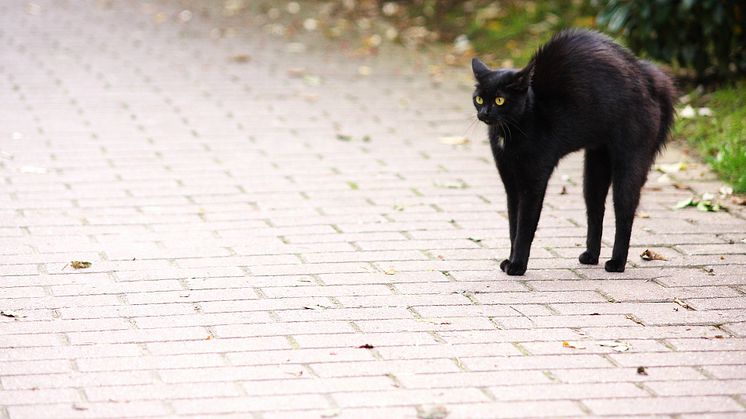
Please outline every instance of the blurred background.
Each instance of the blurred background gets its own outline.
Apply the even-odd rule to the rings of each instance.
[[[339,41],[339,48],[357,56],[375,56],[395,44],[436,56],[435,64],[426,69],[436,82],[443,77],[442,66],[465,66],[475,54],[494,66],[521,67],[528,61],[536,47],[550,38],[553,33],[567,27],[591,28],[607,33],[642,57],[656,62],[676,77],[682,96],[674,137],[688,143],[737,192],[746,192],[746,49],[746,3],[728,0],[556,0],[552,1],[488,0],[410,0],[394,1],[370,0],[295,1],[226,0],[215,4],[226,17],[250,15],[253,24],[260,24],[271,34],[293,40],[315,35]]]

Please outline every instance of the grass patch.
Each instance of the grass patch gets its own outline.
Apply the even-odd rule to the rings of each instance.
[[[544,2],[505,2],[503,7],[489,14],[490,18],[481,20],[478,12],[466,29],[466,34],[472,41],[475,51],[489,58],[514,61],[516,68],[525,65],[533,54],[536,48],[547,41],[555,32],[568,27],[581,27],[592,28],[595,23],[595,11],[590,7],[580,5],[576,2],[555,0]]]
[[[735,192],[746,193],[746,81],[735,86],[722,88],[711,93],[702,95],[695,93],[690,94],[692,107],[697,115],[691,118],[681,118],[682,108],[679,109],[679,117],[674,128],[674,137],[683,138],[696,148],[705,160],[723,180],[731,185]],[[712,110],[712,116],[700,116],[698,110],[702,107],[706,107]]]

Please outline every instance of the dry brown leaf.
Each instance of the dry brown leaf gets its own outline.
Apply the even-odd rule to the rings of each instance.
[[[306,69],[303,67],[292,67],[287,70],[287,75],[292,78],[302,78],[306,73]]]
[[[68,264],[74,269],[85,269],[91,267],[92,263],[87,261],[72,261]]]
[[[239,63],[246,63],[250,61],[251,60],[251,56],[247,54],[239,54],[235,55],[230,58],[232,62]]]
[[[746,196],[742,195],[735,195],[731,197],[731,200],[734,204],[739,205],[746,205]]]
[[[666,257],[660,254],[649,249],[645,249],[640,255],[640,257],[644,260],[648,261],[655,260],[659,260],[666,261],[667,259]]]
[[[563,347],[573,349],[586,349],[586,347],[582,345],[576,343],[574,344],[567,341],[563,341],[562,344]]]

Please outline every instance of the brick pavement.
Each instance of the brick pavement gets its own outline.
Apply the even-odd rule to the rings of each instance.
[[[272,418],[389,417],[453,418],[567,416],[746,417],[746,224],[742,211],[704,214],[692,208],[674,211],[671,206],[692,192],[650,179],[636,223],[629,267],[623,275],[576,263],[585,236],[579,156],[565,159],[552,180],[527,276],[507,278],[496,265],[509,251],[504,196],[480,126],[469,132],[470,145],[445,145],[438,138],[463,134],[472,120],[468,68],[449,71],[438,81],[428,76],[427,57],[394,48],[375,58],[352,58],[341,45],[304,37],[288,40],[268,34],[260,19],[248,12],[227,18],[181,1],[11,1],[0,2],[0,150],[0,255],[0,309],[23,317],[0,317],[0,419],[199,416]],[[698,191],[716,191],[720,185],[694,164],[678,176]],[[647,247],[668,257],[667,261],[644,262],[636,256]],[[73,270],[69,260],[91,261],[90,269]],[[682,155],[671,149],[664,159],[675,163]],[[607,229],[603,256],[611,251]],[[358,75],[361,64],[372,74]]]

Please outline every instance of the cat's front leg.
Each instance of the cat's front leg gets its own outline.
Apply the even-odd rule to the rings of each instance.
[[[501,262],[500,267],[503,272],[506,272],[507,267],[514,254],[517,225],[518,211],[518,199],[516,191],[511,191],[508,195],[507,199],[508,203],[509,232],[510,242],[511,245],[509,257]]]
[[[510,260],[501,267],[508,275],[523,275],[527,269],[527,265],[530,253],[530,248],[538,225],[547,183],[550,176],[546,175],[529,183],[521,190],[517,204],[515,236],[513,240],[512,252]]]
[[[517,225],[518,203],[519,199],[518,190],[519,190],[513,177],[508,174],[501,171],[501,175],[503,182],[507,198],[507,207],[509,223],[510,252],[509,257],[500,263],[500,269],[505,272],[510,261],[513,257],[514,251],[514,247]]]

